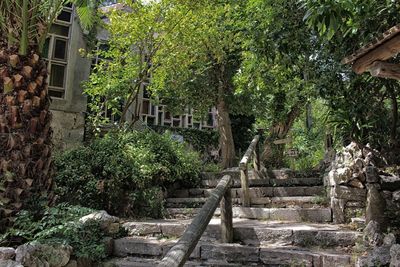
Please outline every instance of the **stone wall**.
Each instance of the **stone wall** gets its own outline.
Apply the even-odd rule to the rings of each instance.
[[[334,223],[349,223],[353,217],[365,217],[367,223],[373,219],[385,227],[388,223],[393,225],[390,216],[394,219],[399,218],[400,198],[400,178],[394,174],[390,174],[377,168],[376,160],[373,150],[367,147],[363,149],[359,148],[355,143],[351,143],[336,155],[328,170],[324,178],[324,183],[329,189]]]

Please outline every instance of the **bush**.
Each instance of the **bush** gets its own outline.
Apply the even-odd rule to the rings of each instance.
[[[100,227],[99,221],[89,221],[85,223],[78,222],[80,218],[93,212],[92,209],[76,206],[61,204],[51,208],[45,208],[42,212],[40,218],[36,218],[36,212],[26,210],[20,211],[16,218],[14,225],[4,235],[0,236],[0,246],[14,246],[29,242],[36,241],[42,244],[60,244],[69,245],[74,248],[73,253],[76,257],[86,258],[97,261],[106,257],[106,246],[104,240],[105,235]]]
[[[156,217],[160,217],[162,213],[162,189],[176,182],[189,186],[196,186],[199,181],[199,175],[201,164],[197,153],[188,150],[184,145],[172,140],[170,135],[166,134],[161,135],[149,131],[145,132],[115,133],[109,134],[103,138],[95,140],[87,146],[68,151],[56,157],[55,163],[56,167],[56,175],[57,193],[61,200],[76,205],[82,205],[96,209],[106,209],[110,214],[127,215],[142,215]]]
[[[201,130],[193,128],[173,128],[165,126],[152,125],[151,127],[157,132],[162,134],[171,131],[175,133],[183,136],[185,142],[189,143],[195,150],[201,153],[204,162],[211,161],[211,155],[209,155],[211,149],[217,149],[219,145],[219,135],[217,131],[211,130]]]

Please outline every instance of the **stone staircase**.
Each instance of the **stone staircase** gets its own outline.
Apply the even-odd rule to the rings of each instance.
[[[234,184],[231,190],[234,204],[233,210],[234,244],[220,243],[220,226],[219,209],[215,212],[214,216],[185,266],[272,266],[341,267],[354,266],[352,253],[352,249],[360,236],[359,232],[353,231],[344,225],[337,225],[331,224],[332,218],[331,210],[326,204],[323,196],[325,192],[321,178],[308,177],[298,178],[288,175],[276,175],[269,179],[256,178],[254,174],[250,174],[250,189],[252,201],[252,207],[246,208],[240,206],[240,179],[237,171],[233,170],[229,173],[234,179]],[[170,219],[138,222],[128,221],[123,226],[128,232],[128,236],[114,241],[113,259],[107,262],[106,266],[128,267],[139,266],[155,266],[159,261],[177,241],[190,223],[190,218],[195,215],[219,180],[221,175],[203,174],[202,188],[177,189],[170,193],[167,199],[167,211]]]
[[[302,221],[315,222],[332,222],[332,217],[331,210],[328,205],[322,179],[318,177],[309,177],[295,178],[293,173],[288,171],[272,171],[272,177],[268,179],[256,177],[253,171],[249,171],[249,181],[251,201],[251,208],[241,207],[241,194],[239,170],[234,168],[220,174],[204,173],[202,176],[201,188],[177,189],[170,193],[166,201],[167,213],[171,218],[182,218],[194,216],[207,199],[219,180],[224,174],[228,174],[232,176],[234,181],[231,191],[233,204],[233,217],[240,218],[268,220]],[[220,211],[217,209],[215,215],[218,216]]]

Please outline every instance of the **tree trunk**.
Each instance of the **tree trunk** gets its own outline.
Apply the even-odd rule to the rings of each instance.
[[[10,50],[0,46],[0,230],[9,224],[10,220],[21,208],[26,206],[28,202],[35,203],[39,200],[49,200],[53,186],[51,153],[52,148],[51,137],[52,132],[50,127],[51,117],[49,110],[50,101],[48,96],[46,79],[48,74],[46,64],[34,51],[25,56],[19,55],[16,50]]]
[[[226,73],[224,65],[220,65],[218,71],[218,95],[217,108],[218,114],[217,116],[218,120],[219,140],[219,144],[221,151],[222,162],[222,166],[224,169],[234,167],[235,159],[235,149],[232,131],[231,122],[229,115],[229,109],[227,104],[225,100],[225,96],[229,91],[229,79],[226,78]]]
[[[263,153],[262,157],[264,164],[267,168],[270,167],[282,167],[284,163],[283,161],[284,157],[284,152],[285,144],[274,144],[273,141],[286,138],[296,119],[300,114],[301,110],[299,102],[295,106],[293,106],[286,119],[286,121],[282,122],[277,122],[270,128],[269,133],[270,133],[264,144]]]
[[[217,106],[218,114],[218,128],[220,137],[219,138],[219,142],[221,150],[222,164],[222,168],[229,168],[234,166],[235,154],[235,150],[232,131],[228,108],[224,99],[220,98]]]

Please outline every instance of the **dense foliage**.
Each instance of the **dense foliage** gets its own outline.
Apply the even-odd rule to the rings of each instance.
[[[162,211],[163,189],[176,182],[194,186],[198,181],[201,164],[197,153],[189,150],[184,145],[172,140],[169,134],[160,135],[150,131],[136,132],[107,134],[104,138],[97,139],[87,146],[71,150],[59,155],[55,161],[57,170],[55,178],[58,187],[57,192],[61,200],[73,204],[77,204],[97,209],[104,209],[111,213],[121,215],[140,215],[160,217]]]
[[[16,218],[14,225],[4,235],[0,235],[0,246],[13,246],[28,242],[38,242],[42,244],[61,245],[69,245],[73,247],[73,255],[80,258],[87,258],[97,261],[106,257],[106,245],[103,239],[105,235],[98,222],[94,221],[89,221],[85,223],[78,222],[80,218],[94,211],[92,209],[75,206],[70,206],[65,204],[61,204],[54,207],[42,209],[40,216],[35,212],[24,210],[19,212]]]
[[[201,153],[203,162],[210,160],[210,151],[214,149],[218,149],[218,132],[210,130],[210,131],[191,128],[175,128],[171,129],[170,127],[164,126],[152,126],[150,127],[159,133],[171,132],[175,134],[178,134],[182,136],[185,142],[189,143],[193,148],[195,150]]]
[[[369,73],[360,75],[353,73],[349,66],[339,64],[342,59],[398,23],[399,2],[389,0],[381,1],[373,0],[363,1],[359,0],[349,1],[319,1],[303,0],[305,22],[313,30],[319,42],[318,53],[315,54],[315,72],[318,78],[315,82],[318,93],[326,102],[330,108],[329,122],[336,133],[336,137],[345,144],[350,141],[354,141],[363,146],[367,144],[376,149],[385,157],[389,163],[398,163],[399,158],[393,151],[399,150],[399,132],[398,111],[399,91],[398,82],[394,80],[371,77]],[[398,58],[394,58],[392,62],[398,62]]]

